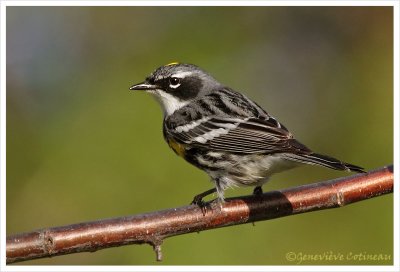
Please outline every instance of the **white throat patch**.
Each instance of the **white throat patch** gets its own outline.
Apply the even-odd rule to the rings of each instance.
[[[152,92],[151,92],[157,99],[161,105],[163,109],[165,117],[166,116],[168,116],[175,112],[175,111],[180,109],[185,106],[190,102],[188,101],[182,101],[172,95],[161,90],[156,90]]]

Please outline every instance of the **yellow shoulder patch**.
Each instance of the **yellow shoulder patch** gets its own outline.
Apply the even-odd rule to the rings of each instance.
[[[171,63],[164,65],[166,66],[170,66],[179,64],[179,62],[171,62]]]
[[[171,139],[168,140],[168,144],[175,152],[175,153],[181,157],[184,157],[185,153],[185,149],[184,145],[180,144],[176,142]]]

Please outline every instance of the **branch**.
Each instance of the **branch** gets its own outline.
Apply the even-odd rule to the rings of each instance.
[[[6,248],[7,264],[11,263],[40,258],[80,252],[91,252],[101,249],[131,244],[138,244],[147,243],[153,246],[157,254],[157,260],[162,260],[161,244],[164,239],[169,237],[188,233],[270,219],[313,211],[339,207],[385,194],[393,193],[393,165],[366,173],[277,191],[268,192],[258,196],[254,195],[227,199],[225,203],[220,205],[215,202],[210,202],[206,214],[198,206],[193,205],[131,216],[101,220],[58,227],[47,228],[27,233],[11,235],[7,237]]]

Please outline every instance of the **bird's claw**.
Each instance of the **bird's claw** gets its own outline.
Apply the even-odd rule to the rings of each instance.
[[[207,212],[207,211],[210,207],[210,203],[206,202],[204,202],[200,196],[199,198],[196,196],[191,203],[191,205],[197,205],[201,210],[204,216]]]

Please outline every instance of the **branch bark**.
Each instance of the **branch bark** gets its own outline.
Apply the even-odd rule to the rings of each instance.
[[[100,249],[131,244],[147,243],[152,245],[157,255],[157,260],[162,260],[161,243],[166,238],[182,234],[270,219],[313,211],[339,207],[353,203],[393,192],[393,166],[388,166],[366,173],[282,190],[269,192],[259,196],[247,196],[227,199],[225,203],[221,205],[211,201],[206,214],[197,206],[193,205],[131,216],[101,220],[58,227],[47,228],[27,233],[17,234],[7,237],[6,246],[7,264],[34,259],[81,252],[92,252]]]

